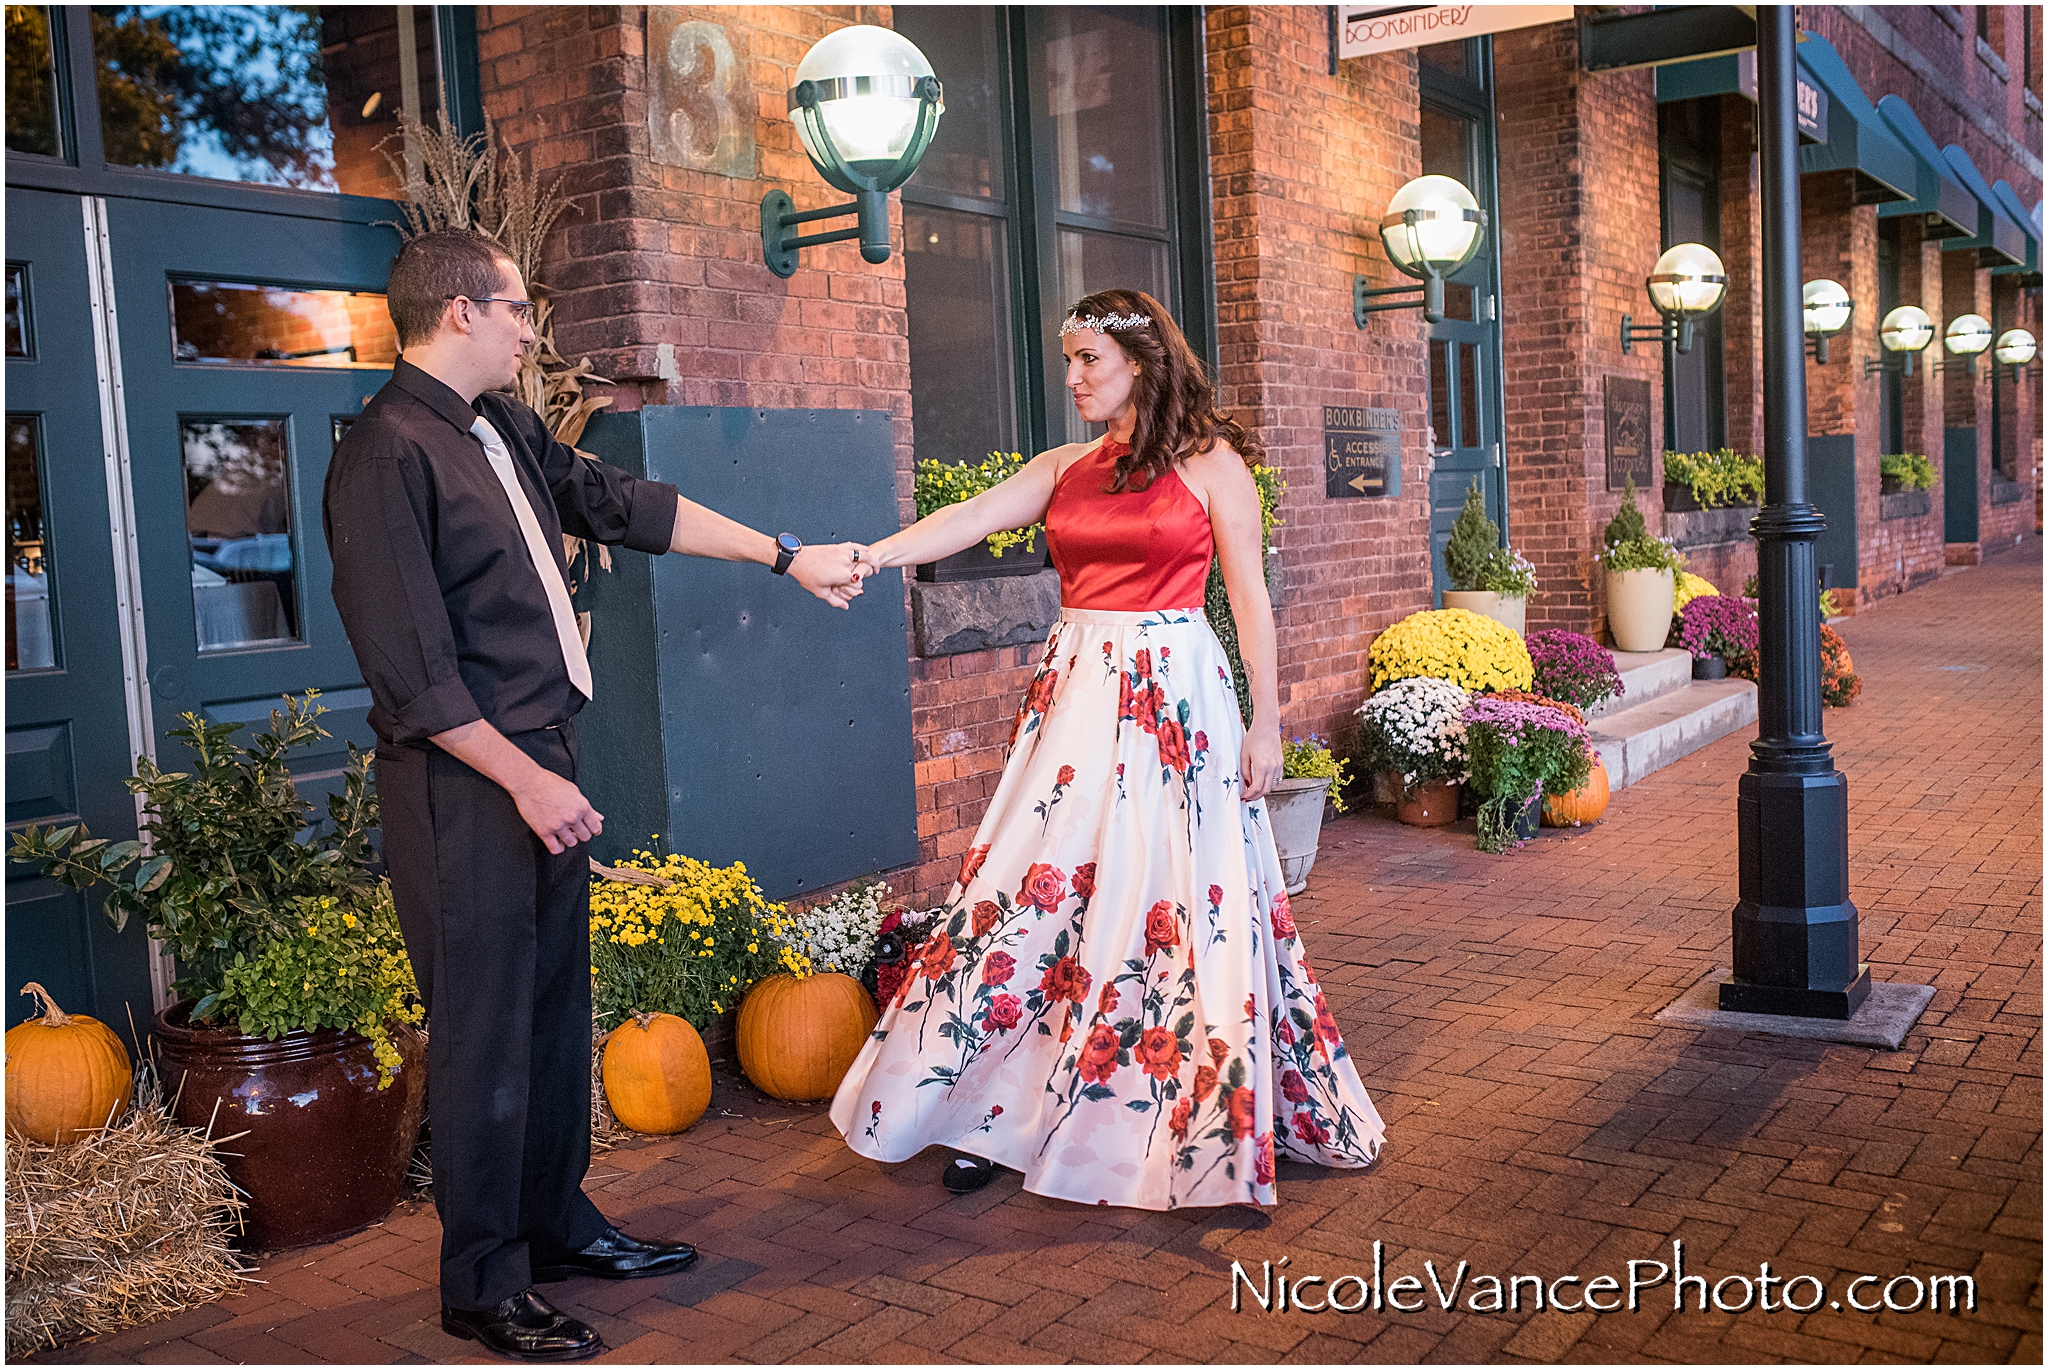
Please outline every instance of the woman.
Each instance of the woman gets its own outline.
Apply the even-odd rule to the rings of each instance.
[[[876,568],[938,560],[996,531],[1043,521],[1061,581],[1063,613],[1015,723],[1008,763],[946,906],[946,921],[911,955],[908,973],[837,1093],[830,1116],[855,1150],[882,1161],[901,1161],[938,1142],[976,1154],[947,1168],[949,1189],[979,1189],[1001,1165],[1022,1171],[1029,1191],[1074,1202],[1152,1208],[1272,1201],[1275,1152],[1322,1165],[1369,1165],[1384,1134],[1301,950],[1261,800],[1281,774],[1273,616],[1263,580],[1260,504],[1248,467],[1260,450],[1237,423],[1217,413],[1203,369],[1167,312],[1146,293],[1112,289],[1079,300],[1061,328],[1069,391],[1083,420],[1109,425],[1103,441],[1047,450],[1002,485],[925,518],[869,550]],[[1226,658],[1201,610],[1213,546],[1221,562],[1253,695],[1253,724],[1245,731]]]

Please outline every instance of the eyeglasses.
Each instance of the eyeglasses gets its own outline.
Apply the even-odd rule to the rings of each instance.
[[[443,300],[470,299],[472,303],[486,303],[501,302],[509,305],[515,318],[522,322],[530,322],[534,320],[537,306],[533,301],[512,299],[500,297],[481,297],[453,296]]]

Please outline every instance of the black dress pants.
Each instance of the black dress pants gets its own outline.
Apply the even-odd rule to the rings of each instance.
[[[580,1189],[590,1157],[589,1108],[591,1033],[588,848],[581,844],[555,856],[525,824],[508,792],[458,759],[430,745],[425,748],[380,748],[375,759],[384,848],[398,916],[427,1013],[434,1198],[442,1225],[441,1289],[444,1305],[464,1309],[490,1308],[531,1285],[531,1266],[582,1249],[602,1235],[607,1221]],[[573,781],[577,772],[573,725],[512,735],[510,740],[540,765]]]

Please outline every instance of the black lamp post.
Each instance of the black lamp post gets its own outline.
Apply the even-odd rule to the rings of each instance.
[[[1846,786],[1822,730],[1816,544],[1826,522],[1808,499],[1798,166],[1794,56],[1797,35],[1792,7],[1758,6],[1756,16],[1762,214],[1765,504],[1750,526],[1758,542],[1760,611],[1759,733],[1738,796],[1739,901],[1733,912],[1734,976],[1719,988],[1723,1010],[1847,1020],[1870,992],[1869,972],[1859,962],[1857,913],[1848,891]]]

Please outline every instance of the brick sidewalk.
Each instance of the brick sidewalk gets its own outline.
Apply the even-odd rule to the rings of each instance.
[[[587,1188],[629,1230],[691,1239],[706,1253],[696,1270],[671,1282],[551,1285],[549,1297],[602,1329],[613,1361],[1325,1362],[1520,1361],[2041,1361],[2041,563],[2038,537],[2016,551],[1869,610],[1842,627],[1867,686],[1856,706],[1824,715],[1850,788],[1853,874],[1865,952],[1877,978],[1935,984],[1934,1002],[1900,1053],[1659,1025],[1650,1015],[1729,958],[1736,784],[1749,738],[1729,737],[1621,793],[1599,827],[1545,837],[1506,859],[1474,851],[1470,826],[1427,832],[1355,815],[1327,830],[1311,889],[1294,906],[1338,1019],[1390,1130],[1383,1160],[1362,1175],[1281,1164],[1278,1206],[1156,1214],[1081,1207],[1022,1194],[1015,1176],[959,1200],[939,1189],[937,1153],[891,1168],[852,1155],[817,1108],[773,1106],[741,1084],[721,1084],[710,1115],[682,1138],[631,1143],[599,1156]],[[476,1351],[438,1330],[432,1207],[417,1204],[354,1239],[274,1257],[249,1295],[46,1357],[64,1361],[451,1361]],[[1688,1274],[1816,1276],[1836,1300],[1857,1274],[1974,1276],[1975,1313],[1673,1312],[1670,1285],[1646,1293],[1639,1313],[1439,1311],[1378,1313],[1230,1312],[1230,1266],[1289,1258],[1286,1275],[1371,1273],[1373,1242],[1383,1242],[1388,1280],[1469,1261],[1474,1275],[1624,1276],[1628,1260],[1668,1260],[1683,1240]]]

